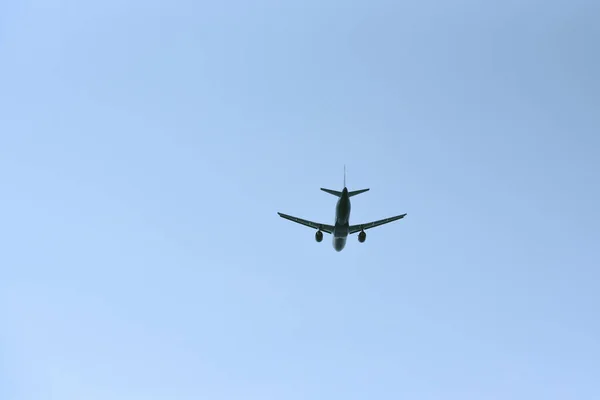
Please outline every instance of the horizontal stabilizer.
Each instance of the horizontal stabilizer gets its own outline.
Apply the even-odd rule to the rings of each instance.
[[[341,197],[342,193],[340,191],[330,190],[332,189],[321,188],[321,190],[328,193],[338,197]]]
[[[368,189],[364,189],[348,192],[348,197],[351,197],[365,192],[371,190],[367,188]]]

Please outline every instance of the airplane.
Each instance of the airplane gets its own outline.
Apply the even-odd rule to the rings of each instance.
[[[359,232],[358,239],[359,243],[364,243],[366,239],[366,235],[365,230],[404,218],[407,214],[403,214],[367,223],[352,225],[348,224],[351,210],[350,197],[363,193],[370,190],[369,188],[352,191],[348,191],[346,184],[346,172],[344,167],[344,186],[342,192],[324,188],[319,188],[323,191],[339,198],[336,205],[335,220],[333,225],[324,224],[311,221],[278,212],[278,215],[283,218],[318,230],[315,234],[315,240],[320,243],[323,239],[323,231],[333,235],[332,240],[333,248],[338,252],[342,251],[346,245],[347,237],[351,234]]]

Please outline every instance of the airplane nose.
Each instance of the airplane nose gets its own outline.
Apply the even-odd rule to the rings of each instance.
[[[338,252],[342,251],[345,246],[345,240],[343,239],[338,238],[334,238],[333,242],[333,246],[336,251]]]

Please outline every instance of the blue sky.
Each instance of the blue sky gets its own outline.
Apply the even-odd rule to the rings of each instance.
[[[226,2],[56,1],[0,2],[0,278],[0,399],[399,399],[598,399],[600,368],[598,189],[600,113],[599,5],[596,1],[417,2],[381,1]],[[351,236],[343,253],[334,252],[329,237],[316,244],[313,231],[277,217],[278,211],[326,223],[333,222],[335,199],[318,188],[341,189],[345,163],[349,190],[372,188],[352,201],[352,223],[365,222],[406,212],[406,219],[369,231],[364,245]]]

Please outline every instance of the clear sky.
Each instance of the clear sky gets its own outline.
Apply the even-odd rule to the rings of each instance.
[[[600,234],[600,156],[600,3],[596,1],[286,1],[4,1],[0,3],[0,394],[1,400],[191,399],[600,399]],[[364,245],[351,235],[344,252],[334,252],[329,235],[316,244],[313,230],[279,218],[277,211],[332,224],[336,199],[318,188],[342,189],[344,163],[349,190],[372,189],[352,199],[351,223],[359,223],[408,212],[407,218],[369,231]]]

